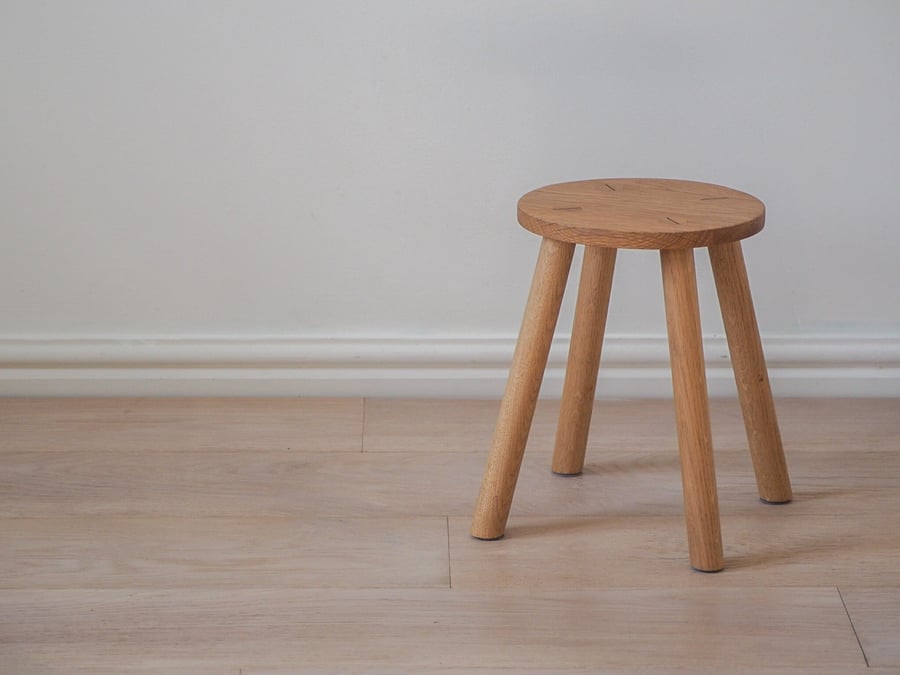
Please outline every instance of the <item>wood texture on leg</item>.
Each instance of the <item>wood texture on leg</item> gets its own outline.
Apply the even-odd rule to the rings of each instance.
[[[735,242],[710,247],[709,251],[730,352],[760,497],[766,502],[783,503],[791,501],[792,491],[764,356],[740,242]]]
[[[680,459],[691,564],[700,571],[719,571],[724,565],[708,403],[693,249],[661,250],[661,258]]]
[[[474,537],[482,539],[496,539],[504,534],[506,524],[543,376],[574,251],[574,245],[544,238],[542,243],[494,434],[480,493],[477,502],[471,532]]]
[[[564,475],[580,474],[583,468],[596,388],[597,377],[607,316],[617,249],[587,246],[585,250],[564,384],[552,466],[553,472]]]

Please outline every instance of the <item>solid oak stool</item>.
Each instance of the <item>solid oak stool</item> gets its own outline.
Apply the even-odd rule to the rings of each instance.
[[[690,562],[696,570],[715,572],[724,566],[693,249],[708,247],[760,496],[765,503],[782,504],[793,498],[740,243],[764,228],[765,205],[753,196],[721,186],[689,181],[654,179],[613,179],[572,182],[544,187],[526,194],[518,202],[518,223],[543,238],[470,532],[479,540],[503,537],[576,243],[585,247],[552,465],[555,474],[578,475],[583,468],[617,248],[660,250]]]

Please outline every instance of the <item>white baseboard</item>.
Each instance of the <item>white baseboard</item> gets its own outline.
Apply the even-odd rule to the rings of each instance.
[[[500,337],[298,339],[271,338],[25,339],[0,339],[0,395],[125,396],[199,395],[210,396],[332,396],[498,398],[502,393],[516,338]],[[900,397],[900,335],[868,336],[763,336],[772,385],[776,396],[847,396]],[[608,336],[604,345],[598,396],[611,398],[672,396],[665,336]],[[736,395],[724,338],[715,336],[704,339],[709,387],[712,396]],[[560,336],[553,344],[541,396],[559,398],[568,346],[568,336]]]

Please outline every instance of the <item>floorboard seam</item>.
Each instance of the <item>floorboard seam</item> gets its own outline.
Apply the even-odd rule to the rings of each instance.
[[[867,668],[870,667],[869,660],[860,639],[848,609],[842,595],[840,588],[836,586],[836,589],[838,593],[849,622],[853,631],[855,637],[866,664]]]
[[[451,590],[452,588],[452,565],[451,561],[450,540],[450,529],[449,516],[445,516],[447,536],[447,546],[448,568],[448,585]]]
[[[365,453],[366,424],[367,398],[363,396],[362,403],[362,416],[361,431],[360,452]]]

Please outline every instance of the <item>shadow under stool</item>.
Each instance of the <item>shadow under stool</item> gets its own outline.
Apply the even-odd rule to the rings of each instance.
[[[552,464],[553,473],[576,476],[583,468],[617,249],[651,249],[660,251],[687,532],[691,565],[699,571],[716,572],[724,566],[693,248],[708,247],[760,497],[767,504],[789,503],[792,493],[740,242],[764,228],[765,204],[749,194],[713,184],[667,179],[601,179],[549,185],[525,194],[518,202],[518,223],[543,238],[476,507],[471,535],[482,540],[503,537],[576,244],[585,247]]]

